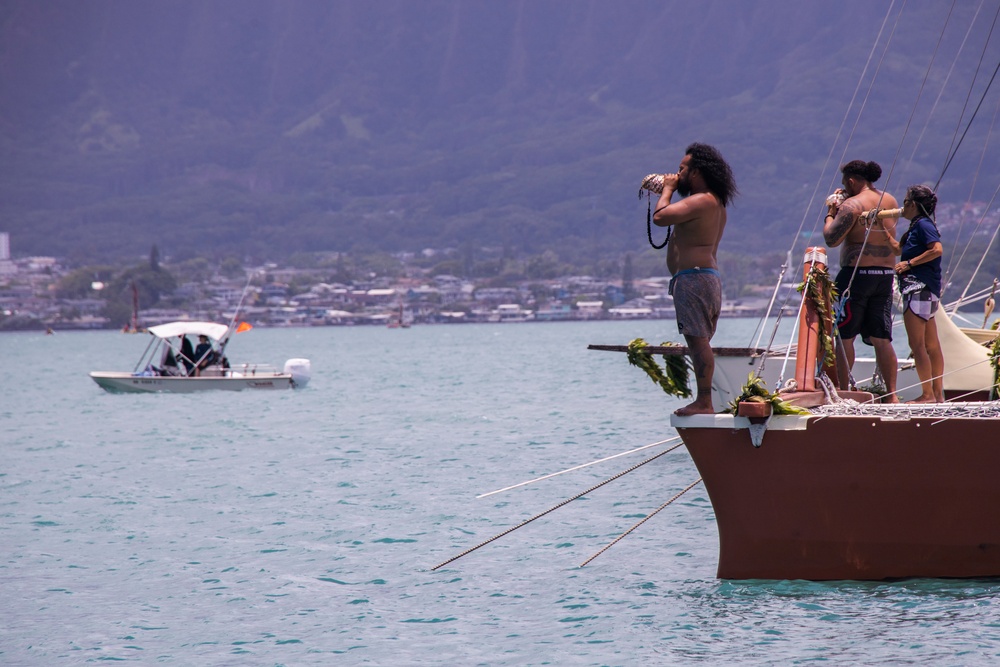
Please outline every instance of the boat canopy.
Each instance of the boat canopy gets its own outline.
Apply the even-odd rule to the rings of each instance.
[[[148,332],[157,337],[163,339],[185,335],[205,335],[214,340],[221,340],[230,329],[227,325],[217,323],[200,321],[177,321],[149,327]]]

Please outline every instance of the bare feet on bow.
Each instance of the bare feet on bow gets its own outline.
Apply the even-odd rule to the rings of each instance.
[[[710,400],[706,402],[701,400],[697,400],[689,404],[678,409],[673,413],[678,416],[689,416],[699,414],[714,414],[714,408]]]
[[[938,402],[936,398],[932,395],[928,396],[922,395],[917,398],[906,402],[909,404],[926,403],[934,403]]]

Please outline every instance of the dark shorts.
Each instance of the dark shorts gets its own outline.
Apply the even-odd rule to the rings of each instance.
[[[842,267],[836,278],[837,291],[841,296],[841,312],[837,323],[840,337],[844,339],[854,339],[859,333],[867,344],[870,337],[892,340],[892,314],[894,275],[894,269],[886,267],[870,267],[858,268],[854,274],[854,267]],[[847,289],[853,273],[854,279],[845,303],[843,297]]]
[[[711,269],[691,269],[678,272],[670,282],[678,329],[682,335],[695,337],[710,338],[714,335],[721,310],[722,283],[718,271]]]

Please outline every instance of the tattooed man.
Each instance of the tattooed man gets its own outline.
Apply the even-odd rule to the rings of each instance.
[[[837,356],[837,368],[841,389],[849,389],[850,372],[855,360],[854,338],[860,334],[864,343],[874,346],[877,366],[889,393],[882,402],[897,402],[896,387],[897,358],[892,345],[892,306],[894,269],[895,261],[891,243],[895,238],[895,218],[887,218],[868,227],[860,213],[874,209],[898,208],[898,203],[893,196],[874,187],[883,172],[877,163],[855,160],[841,166],[842,188],[836,191],[845,198],[838,204],[835,199],[829,200],[824,225],[825,242],[831,247],[841,246],[840,269],[836,279],[837,290],[841,297],[841,313],[837,324],[839,332]]]

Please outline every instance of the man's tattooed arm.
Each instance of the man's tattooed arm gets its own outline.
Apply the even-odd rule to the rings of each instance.
[[[824,238],[828,246],[835,247],[841,244],[849,231],[854,224],[857,216],[856,214],[861,212],[856,202],[847,201],[839,208],[835,218],[831,219],[827,218],[824,226]]]

